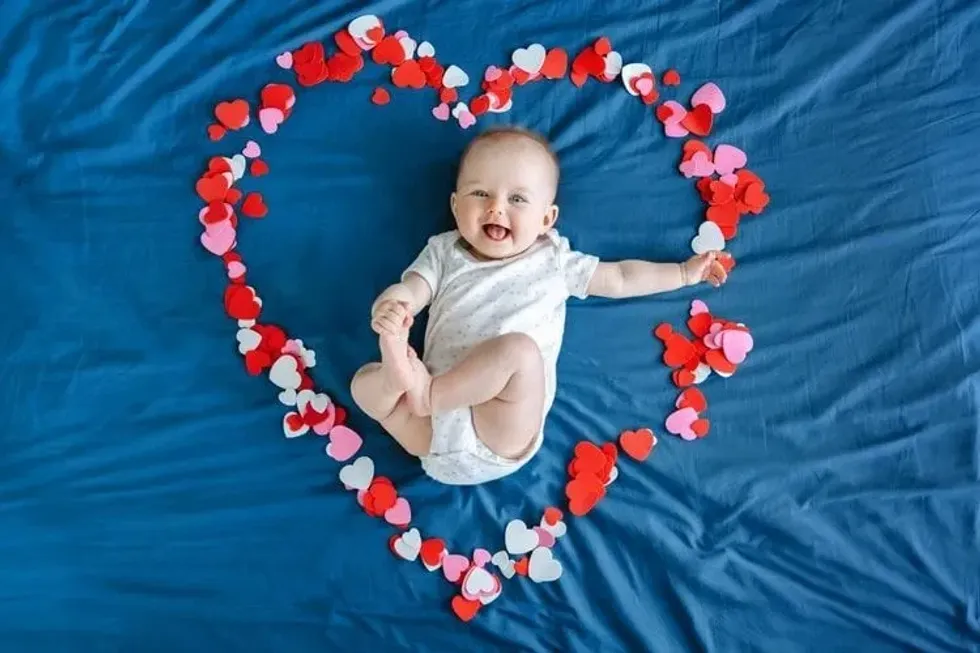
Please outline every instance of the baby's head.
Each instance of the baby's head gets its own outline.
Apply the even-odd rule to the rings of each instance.
[[[558,207],[554,204],[559,176],[558,160],[545,139],[530,131],[515,127],[502,127],[489,129],[476,137],[465,149],[461,158],[456,188],[451,197],[451,208],[461,235],[477,254],[490,259],[508,258],[524,251],[553,226],[558,216]]]

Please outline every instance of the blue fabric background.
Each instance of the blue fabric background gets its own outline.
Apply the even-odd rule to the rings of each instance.
[[[372,64],[351,83],[301,91],[294,114],[274,138],[256,129],[212,145],[203,132],[217,100],[256,96],[266,81],[292,79],[272,58],[310,39],[325,39],[363,10],[355,2],[35,1],[0,2],[0,273],[5,280],[0,327],[0,650],[8,651],[603,651],[948,651],[980,648],[980,471],[980,277],[980,6],[970,0],[634,2],[380,2],[369,7],[389,25],[433,42],[442,61],[458,63],[473,76],[533,40],[575,51],[605,33],[625,57],[683,73],[682,101],[703,81],[716,80],[730,100],[709,142],[741,145],[774,198],[763,217],[749,218],[731,248],[740,264],[728,286],[623,302],[573,301],[560,368],[560,388],[541,454],[519,475],[476,489],[438,487],[361,414],[352,415],[370,454],[413,502],[420,529],[445,536],[456,550],[498,545],[507,518],[534,519],[561,496],[566,461],[577,439],[608,440],[626,426],[661,425],[675,394],[649,329],[662,320],[681,326],[692,297],[751,327],[758,347],[734,378],[706,383],[712,433],[695,444],[665,438],[647,464],[625,464],[607,499],[585,520],[572,519],[557,552],[567,571],[559,584],[507,583],[502,599],[464,626],[447,611],[452,587],[417,565],[399,564],[385,548],[390,528],[361,514],[316,439],[284,441],[273,387],[244,373],[221,302],[223,267],[199,247],[193,182],[211,153],[233,153],[246,136],[258,136],[273,174],[242,185],[265,193],[271,215],[242,228],[241,247],[269,318],[316,349],[318,383],[346,404],[351,373],[377,355],[367,313],[375,294],[398,276],[430,235],[450,226],[447,205],[457,155],[472,134],[430,118],[431,92],[394,91],[390,106],[374,108],[367,99],[386,71]],[[563,159],[560,229],[581,249],[609,258],[681,259],[700,219],[701,200],[675,169],[681,141],[664,138],[651,112],[616,86],[561,81],[521,88],[510,113],[480,123],[515,122],[547,133]]]

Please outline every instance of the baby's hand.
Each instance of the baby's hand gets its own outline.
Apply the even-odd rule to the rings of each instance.
[[[386,300],[377,305],[372,316],[372,328],[378,335],[385,335],[398,336],[411,327],[414,321],[414,317],[405,303],[393,300]]]
[[[725,269],[718,260],[719,252],[712,251],[704,254],[694,256],[683,264],[685,270],[686,278],[689,284],[693,284],[705,281],[709,282],[713,287],[718,287],[726,282],[727,278],[727,273]]]

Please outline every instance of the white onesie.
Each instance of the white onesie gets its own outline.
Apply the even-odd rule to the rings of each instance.
[[[525,333],[536,342],[544,359],[545,381],[544,414],[550,410],[555,396],[557,360],[564,332],[567,299],[570,295],[583,299],[599,261],[597,257],[572,251],[566,238],[551,230],[517,258],[504,261],[480,261],[467,250],[458,230],[431,237],[427,245],[403,275],[414,272],[426,280],[433,292],[425,338],[423,361],[433,375],[442,374],[459,362],[472,347],[482,342],[507,333]],[[430,477],[443,483],[461,485],[488,482],[512,473],[525,464],[540,449],[543,433],[539,433],[527,454],[516,460],[497,456],[477,437],[470,408],[439,413],[432,416],[433,435],[430,453],[421,459],[423,468]]]

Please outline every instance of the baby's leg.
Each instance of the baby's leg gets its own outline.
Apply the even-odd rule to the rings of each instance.
[[[422,380],[419,368],[425,368],[404,339],[390,336],[381,336],[379,340],[382,362],[369,364],[361,368],[355,375],[351,384],[352,396],[359,407],[369,416],[379,422],[386,431],[410,454],[419,457],[429,454],[431,444],[431,421],[429,417],[421,417],[412,413],[407,400],[406,389]]]
[[[535,342],[525,334],[511,333],[484,342],[472,349],[464,359],[446,373],[432,379],[427,398],[424,386],[421,393],[414,387],[408,389],[408,400],[418,414],[428,414],[464,407],[472,407],[474,425],[478,435],[492,452],[504,457],[517,459],[528,449],[540,431],[543,417],[544,389],[544,370],[542,356]]]

